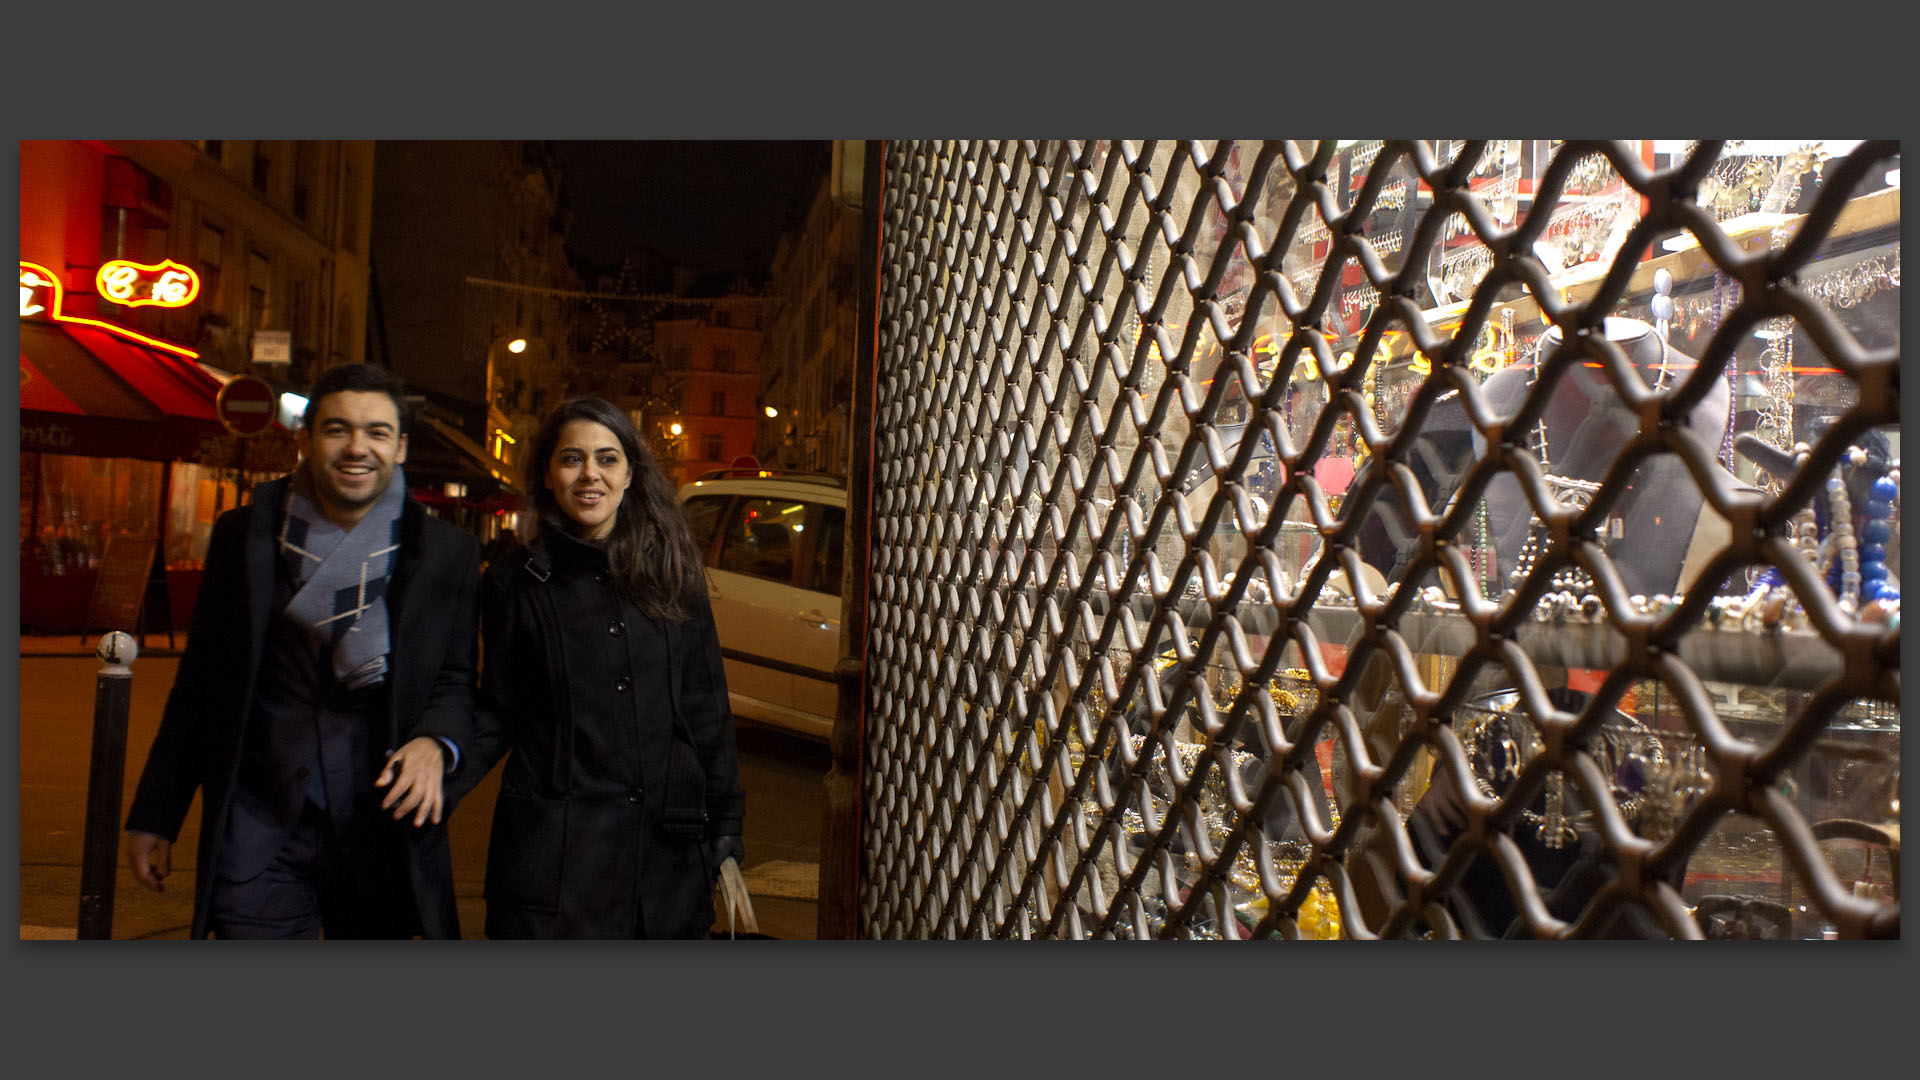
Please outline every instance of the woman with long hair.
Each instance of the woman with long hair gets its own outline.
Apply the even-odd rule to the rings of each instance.
[[[494,938],[678,938],[706,936],[713,922],[712,890],[724,858],[740,859],[743,806],[728,697],[701,559],[670,484],[628,418],[604,399],[582,396],[565,401],[543,424],[530,447],[525,484],[532,505],[522,525],[523,546],[489,564],[482,582],[482,704],[474,742],[450,783],[457,794],[471,789],[502,756],[506,756],[491,832],[485,884],[487,936]]]

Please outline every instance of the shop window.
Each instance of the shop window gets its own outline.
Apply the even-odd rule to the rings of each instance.
[[[20,460],[19,475],[20,479],[21,547],[23,557],[27,555],[35,535],[34,522],[37,497],[40,455],[36,453],[23,453]]]
[[[31,548],[24,552],[32,569],[54,576],[92,571],[105,551],[108,539],[116,534],[155,536],[159,526],[160,464],[121,458],[97,458],[42,454],[37,489],[39,497],[33,513]]]
[[[239,506],[252,484],[271,478],[269,473],[245,473],[229,469],[216,469],[196,464],[182,462],[172,464],[171,491],[165,552],[167,570],[198,570],[203,568],[213,523],[221,513]]]

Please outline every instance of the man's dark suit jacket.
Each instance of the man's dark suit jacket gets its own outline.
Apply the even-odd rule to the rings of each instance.
[[[202,825],[199,837],[192,938],[208,936],[208,907],[253,705],[254,690],[270,625],[278,551],[275,538],[290,482],[285,477],[255,486],[252,504],[223,514],[214,526],[188,643],[128,815],[126,828],[176,840],[197,788],[202,792]],[[392,646],[384,722],[385,747],[396,748],[418,736],[439,736],[463,747],[471,735],[477,663],[479,547],[469,534],[426,513],[417,501],[406,498],[401,519],[401,546],[386,593]],[[392,826],[404,832],[406,860],[390,872],[407,876],[425,938],[459,938],[445,824],[415,828],[410,822]]]

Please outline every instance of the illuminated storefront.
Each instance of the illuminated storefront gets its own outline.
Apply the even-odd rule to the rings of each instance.
[[[293,451],[290,437],[280,427],[245,441],[227,431],[216,417],[215,399],[225,381],[199,364],[195,351],[103,320],[67,312],[66,281],[46,265],[20,262],[21,512],[22,630],[61,631],[81,629],[99,565],[110,543],[162,544],[172,624],[184,627],[191,613],[213,520],[223,510],[239,504],[244,487],[290,467]],[[183,306],[198,294],[199,278],[190,268],[168,261],[150,266],[115,259],[98,268],[94,287],[124,305]]]

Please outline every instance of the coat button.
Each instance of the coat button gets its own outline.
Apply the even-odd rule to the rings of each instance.
[[[641,802],[642,796],[640,791],[636,790],[628,794],[627,801],[631,804],[637,804]]]
[[[624,623],[616,621],[609,626],[608,631],[611,636],[618,637],[624,635]]]
[[[615,690],[619,693],[624,693],[628,691],[630,687],[630,679],[623,677],[616,683]]]

